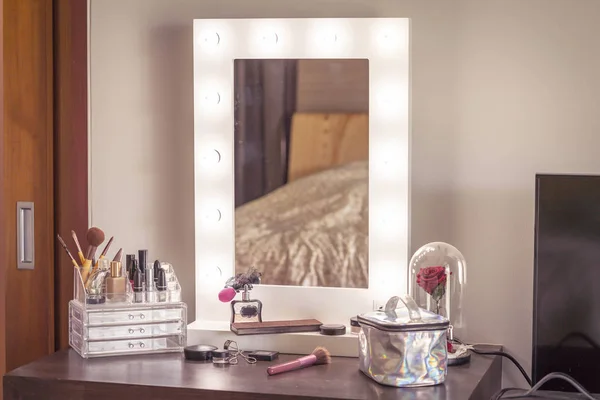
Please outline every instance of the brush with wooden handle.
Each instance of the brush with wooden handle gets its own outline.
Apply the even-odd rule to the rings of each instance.
[[[315,365],[331,363],[331,356],[329,351],[323,347],[317,347],[311,354],[292,361],[272,366],[266,369],[269,376],[296,370]]]
[[[111,237],[105,247],[100,256],[94,265],[94,269],[95,271],[98,267],[98,264],[99,260],[104,259],[113,241],[114,237]]]
[[[57,235],[58,241],[59,241],[61,245],[64,249],[72,261],[73,265],[78,268],[80,267],[69,250],[66,244],[62,238],[58,233]]]
[[[81,265],[82,264],[85,262],[85,258],[77,236],[74,230],[72,230],[71,233],[73,240],[75,243],[78,251],[78,255],[80,260]]]
[[[122,254],[123,250],[124,249],[120,248],[113,259],[113,261],[116,261],[121,262],[122,258]]]
[[[100,229],[96,227],[92,227],[87,231],[86,237],[89,247],[86,255],[86,259],[82,266],[81,272],[84,283],[88,280],[87,279],[91,272],[92,266],[92,259],[95,258],[96,249],[104,242],[105,236],[104,232]]]

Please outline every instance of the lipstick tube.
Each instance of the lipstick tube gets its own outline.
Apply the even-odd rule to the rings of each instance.
[[[158,302],[166,302],[168,301],[167,296],[167,288],[166,275],[164,270],[160,269],[156,285],[157,291],[158,292],[157,299]]]
[[[152,303],[156,302],[155,280],[154,279],[154,268],[147,268],[145,274],[145,295],[147,303]]]
[[[134,303],[142,303],[144,300],[143,283],[142,274],[139,268],[135,270],[134,277],[134,282],[133,286],[134,298]]]

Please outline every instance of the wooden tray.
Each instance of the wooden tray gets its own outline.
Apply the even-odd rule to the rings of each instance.
[[[321,322],[315,319],[309,319],[305,320],[274,321],[260,322],[255,322],[233,323],[230,327],[231,331],[238,335],[274,334],[281,333],[310,332],[320,331]]]

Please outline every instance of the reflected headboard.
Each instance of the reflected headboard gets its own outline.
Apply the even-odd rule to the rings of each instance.
[[[290,139],[288,173],[288,182],[339,165],[355,161],[368,160],[369,146],[368,113],[294,113],[292,120]]]

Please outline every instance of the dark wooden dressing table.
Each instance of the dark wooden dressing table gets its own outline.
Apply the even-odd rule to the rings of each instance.
[[[228,400],[323,399],[450,399],[454,400],[487,399],[501,388],[502,357],[473,355],[470,364],[450,368],[445,384],[432,387],[399,389],[382,386],[374,382],[359,372],[356,358],[333,358],[332,364],[312,367],[302,370],[270,377],[266,373],[268,362],[249,365],[242,359],[238,365],[221,368],[208,363],[186,361],[182,354],[172,354],[103,358],[84,360],[72,350],[59,352],[17,369],[4,376],[4,400],[27,400],[34,399],[57,400],[73,399],[98,400],[202,399]],[[278,361],[286,361],[297,356],[281,355]]]

